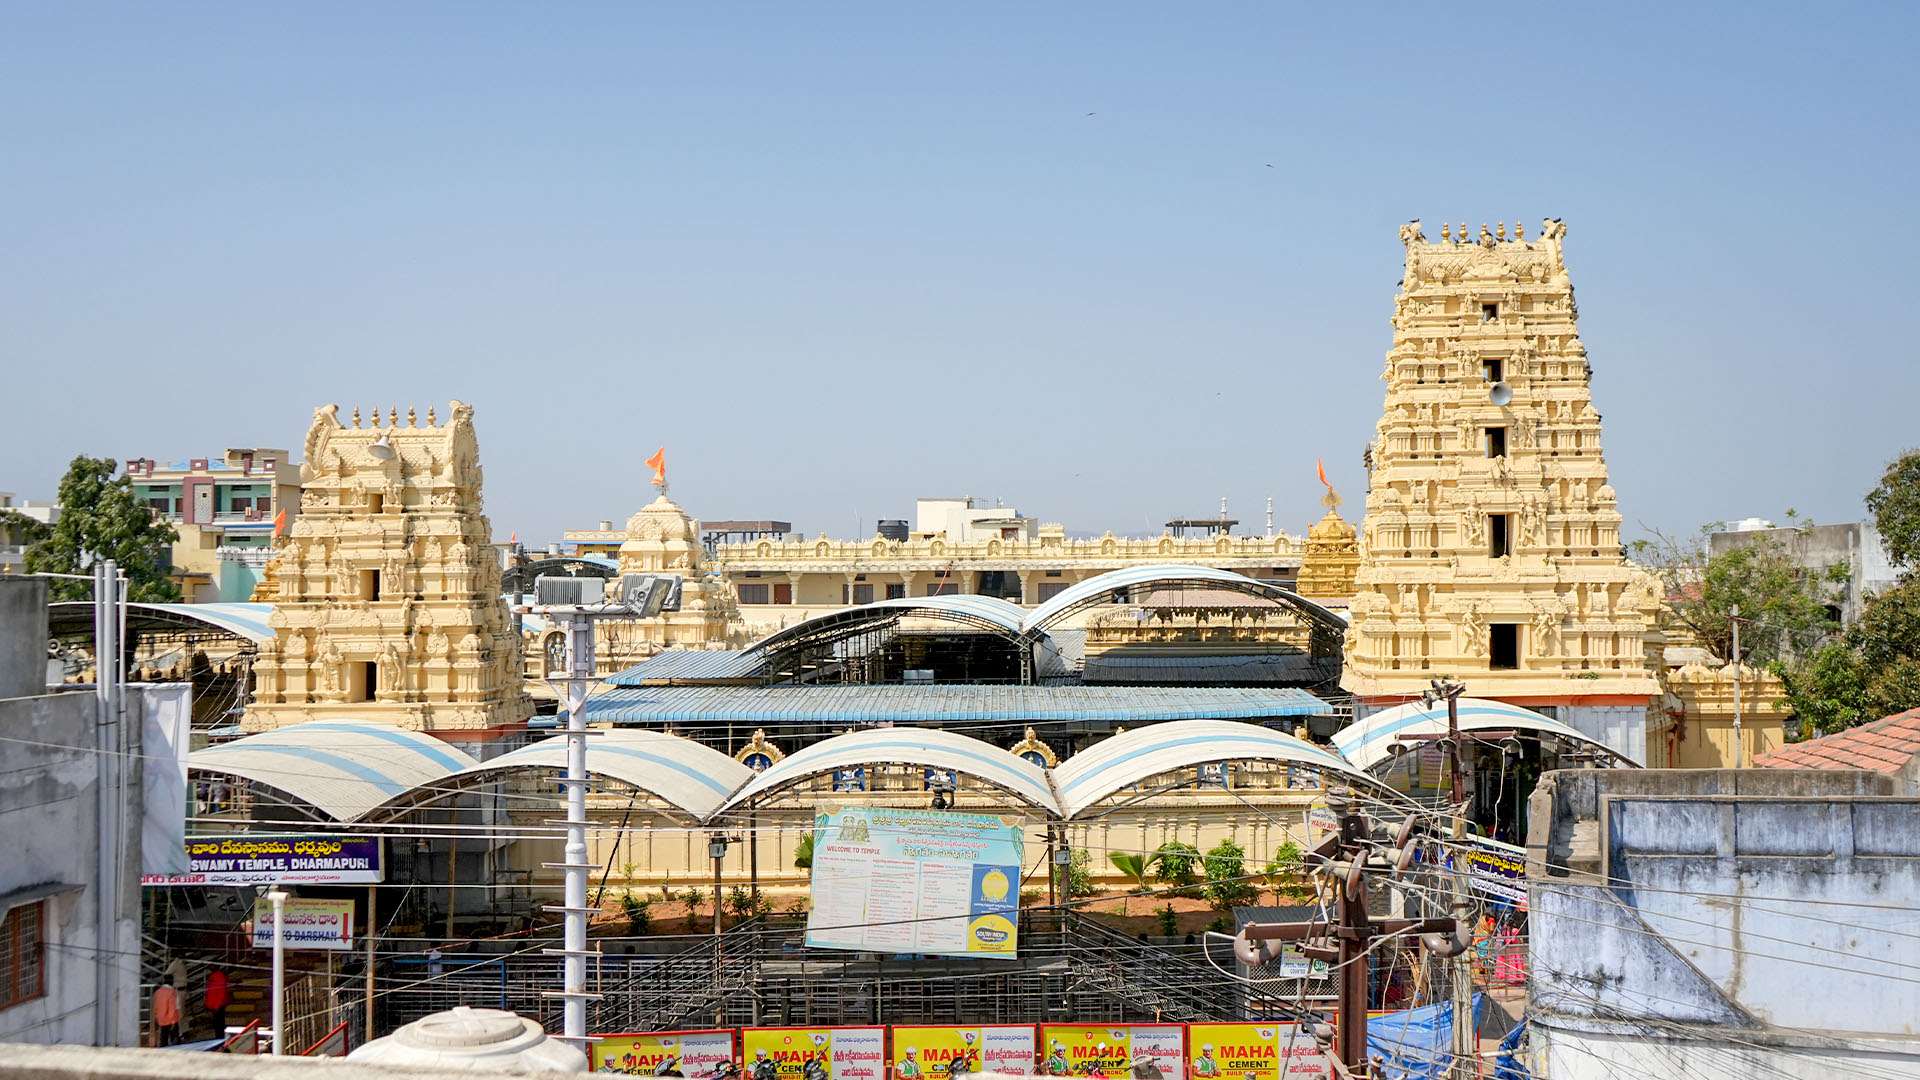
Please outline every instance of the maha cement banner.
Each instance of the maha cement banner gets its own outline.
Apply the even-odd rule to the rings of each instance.
[[[1258,1022],[1254,1023],[1197,1023],[1188,1025],[1188,1074],[1195,1080],[1301,1080],[1331,1076],[1331,1067],[1311,1036],[1295,1023]]]
[[[1130,1067],[1130,1063],[1145,1057],[1167,1079],[1183,1075],[1184,1028],[1180,1025],[1136,1024],[1076,1025],[1046,1024],[1039,1028],[1046,1055],[1041,1072],[1051,1076],[1078,1075],[1096,1068],[1109,1075],[1116,1075]]]
[[[351,950],[355,900],[289,898],[283,905],[283,947],[291,949]],[[253,909],[252,930],[253,946],[259,949],[272,949],[274,941],[274,911],[268,899],[257,898]]]
[[[1034,1025],[992,1025],[971,1027],[892,1026],[892,1059],[894,1080],[937,1080],[981,1071],[1014,1075],[1033,1075],[1035,1065],[1036,1031]]]
[[[815,1028],[742,1028],[743,1053],[746,1063],[747,1080],[802,1080],[809,1061],[824,1061],[829,1080],[884,1080],[886,1060],[884,1027]]]
[[[590,1067],[596,1073],[653,1076],[668,1071],[663,1066],[671,1059],[680,1074],[689,1078],[711,1076],[731,1065],[735,1057],[735,1033],[730,1030],[686,1030],[605,1035],[590,1045]]]
[[[186,873],[142,876],[142,885],[371,884],[383,881],[381,837],[326,834],[273,835],[257,834],[189,837],[186,841]]]
[[[859,807],[820,813],[816,820],[807,944],[812,947],[970,957],[1014,958],[1017,942],[1018,892],[1023,856],[1022,820],[991,815],[921,810]]]

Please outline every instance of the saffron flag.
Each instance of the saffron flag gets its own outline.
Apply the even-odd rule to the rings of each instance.
[[[511,532],[510,531],[509,545],[511,546],[517,544],[517,529]]]
[[[1316,459],[1316,465],[1319,479],[1322,484],[1331,490],[1332,486],[1328,480],[1325,474],[1323,461]]]
[[[654,471],[654,477],[651,483],[662,486],[665,482],[665,450],[662,446],[654,455],[644,463]]]
[[[284,507],[278,511],[273,522],[273,535],[276,539],[284,532],[286,525],[286,511]]]

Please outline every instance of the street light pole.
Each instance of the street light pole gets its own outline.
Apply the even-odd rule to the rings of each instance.
[[[276,1056],[284,1055],[284,907],[289,895],[276,884],[266,895],[273,912],[273,933],[271,991],[272,1054]]]

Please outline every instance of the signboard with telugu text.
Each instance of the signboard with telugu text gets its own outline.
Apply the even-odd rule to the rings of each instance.
[[[142,875],[143,886],[290,884],[373,884],[383,881],[382,840],[379,836],[354,836],[335,834],[233,834],[220,836],[187,837],[185,873]]]
[[[1291,1022],[1257,1022],[1249,1023],[1196,1023],[1188,1025],[1188,1075],[1195,1080],[1301,1080],[1331,1076],[1329,1062],[1310,1034]]]
[[[733,1063],[735,1056],[735,1032],[709,1029],[613,1034],[598,1037],[590,1046],[591,1072],[608,1074],[653,1076],[671,1058],[682,1075],[689,1078],[713,1076]]]
[[[1013,959],[1017,944],[1018,892],[1023,860],[1023,819],[995,815],[861,806],[817,814],[806,944],[812,947],[884,952]]]
[[[355,907],[354,900],[290,898],[283,903],[283,947],[289,949],[348,950],[353,946],[352,931]],[[253,911],[252,936],[254,948],[271,949],[274,943],[274,912],[270,902],[262,896],[256,899]]]
[[[775,1080],[802,1080],[808,1061],[825,1061],[829,1080],[884,1080],[886,1062],[885,1029],[880,1027],[811,1027],[807,1028],[742,1028],[742,1049],[749,1080],[755,1077],[758,1062],[770,1061]]]
[[[1039,1028],[1045,1056],[1040,1071],[1047,1076],[1079,1075],[1095,1071],[1111,1076],[1123,1075],[1131,1063],[1146,1057],[1165,1078],[1184,1076],[1185,1030],[1180,1024],[1115,1024],[1073,1025],[1045,1024]]]
[[[1034,1025],[938,1026],[895,1026],[891,1028],[891,1059],[894,1080],[941,1080],[958,1074],[985,1072],[1010,1075],[1031,1075],[1034,1071],[1036,1031]]]

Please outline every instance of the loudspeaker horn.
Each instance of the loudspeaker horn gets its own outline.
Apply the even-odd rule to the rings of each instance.
[[[1494,383],[1489,391],[1489,401],[1496,406],[1504,406],[1511,402],[1513,395],[1512,387],[1504,381]]]

